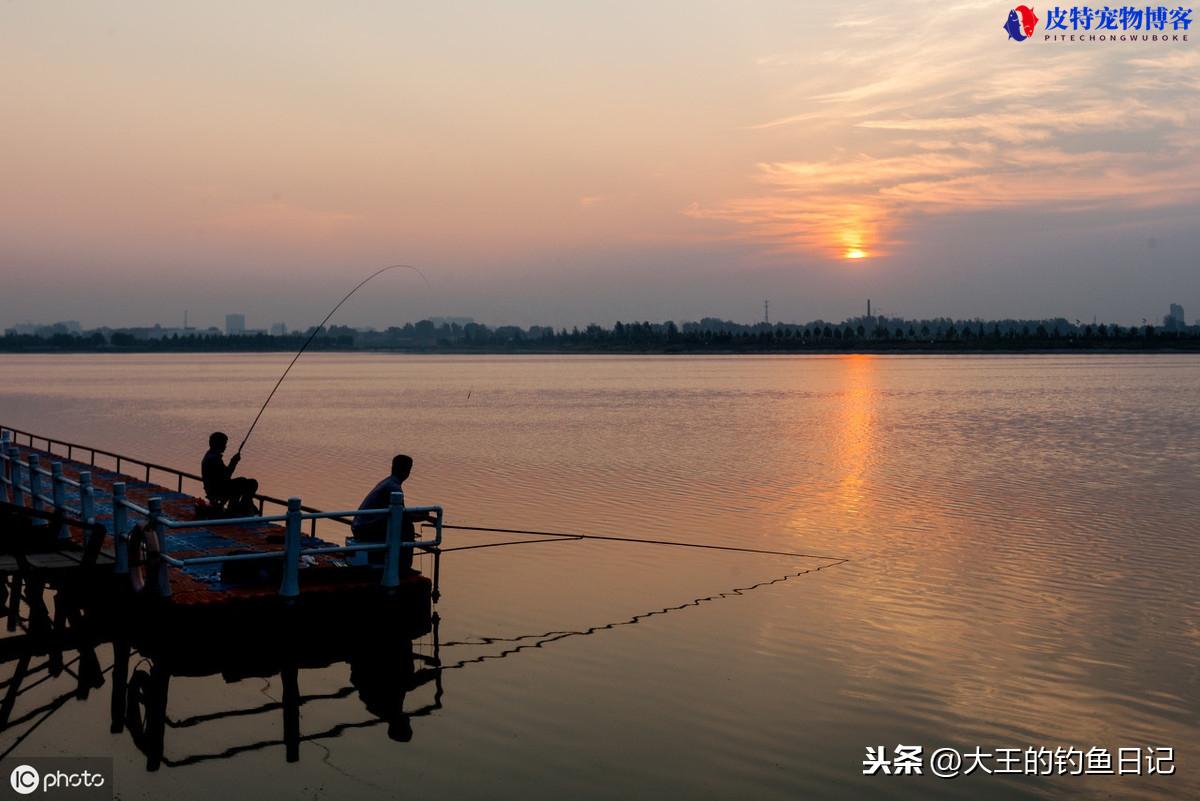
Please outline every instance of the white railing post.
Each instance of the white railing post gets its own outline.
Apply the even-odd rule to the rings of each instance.
[[[162,498],[153,496],[149,500],[148,507],[149,515],[146,525],[153,528],[158,542],[160,557],[168,555],[166,537],[167,528],[162,521]],[[169,571],[169,566],[165,560],[160,558],[157,565],[158,581],[158,596],[166,598],[171,597],[171,591]]]
[[[11,496],[8,488],[11,483],[10,452],[10,432],[5,430],[0,432],[0,476],[0,501],[8,502]]]
[[[298,573],[300,558],[301,518],[301,499],[297,497],[288,498],[285,528],[285,540],[283,573],[279,592],[280,596],[287,598],[293,598],[299,595]]]
[[[114,556],[114,575],[127,575],[129,570],[128,559],[128,545],[127,512],[125,505],[125,484],[121,482],[113,483],[112,492],[113,522]]]
[[[404,497],[402,492],[394,492],[390,494],[387,530],[387,546],[381,585],[386,588],[394,588],[399,586],[399,572],[400,552],[403,530]]]
[[[40,496],[42,487],[40,469],[40,458],[38,454],[30,453],[28,462],[29,470],[30,506],[36,513],[44,510],[43,502]],[[31,523],[35,526],[45,526],[47,522],[35,518]]]
[[[12,503],[17,506],[24,506],[24,502],[22,486],[20,454],[19,448],[13,446],[8,449],[10,464],[10,471],[12,494]]]
[[[55,461],[51,465],[52,496],[56,514],[65,515],[65,481],[63,473],[63,464],[59,461]],[[66,523],[60,523],[58,535],[61,540],[70,536]]]
[[[11,460],[9,456],[7,441],[0,442],[0,501],[9,502],[11,497],[9,487],[11,483],[10,474],[10,464]]]
[[[95,498],[95,491],[92,482],[92,476],[90,471],[84,471],[79,474],[80,508],[80,516],[83,521],[90,524],[95,522],[94,506]]]

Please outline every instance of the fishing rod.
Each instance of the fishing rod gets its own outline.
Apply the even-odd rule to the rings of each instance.
[[[395,269],[407,269],[416,272],[422,279],[427,287],[431,287],[428,279],[420,269],[414,266],[406,264],[393,264],[379,269],[364,279],[346,294],[330,311],[308,337],[282,374],[259,411],[237,450],[239,456],[262,415],[280,386],[294,365],[337,310],[353,295],[366,284],[379,275],[387,271]]]
[[[565,539],[593,540],[610,541],[689,548],[717,550],[768,555],[831,560],[841,563],[851,561],[846,557],[749,548],[700,543],[687,543],[665,540],[636,538],[605,535],[496,528],[472,526],[443,524],[441,528],[476,532],[517,534]],[[453,548],[444,550],[458,550]]]

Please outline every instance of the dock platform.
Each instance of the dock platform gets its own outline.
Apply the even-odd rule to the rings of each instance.
[[[206,504],[183,489],[200,481],[199,476],[91,448],[6,428],[0,430],[0,499],[41,512],[58,511],[104,527],[106,535],[94,567],[111,571],[117,585],[127,577],[145,573],[141,594],[154,595],[176,609],[234,605],[279,598],[293,602],[301,595],[306,605],[318,602],[319,596],[384,592],[428,607],[431,597],[436,600],[435,582],[417,572],[403,573],[398,569],[400,548],[419,548],[434,553],[436,579],[442,512],[440,507],[405,508],[397,492],[389,508],[376,511],[389,514],[389,537],[385,543],[337,543],[315,537],[318,518],[347,524],[354,511],[326,512],[302,506],[299,498],[279,499],[257,495],[260,514],[270,505],[283,506],[282,513],[212,520],[199,517]],[[407,512],[431,514],[437,534],[432,540],[401,541],[401,516]],[[76,551],[84,547],[88,531],[63,526],[61,537],[77,547],[35,557],[69,570]],[[152,552],[130,551],[130,536],[139,526],[156,545]],[[0,571],[16,568],[1,556]],[[228,565],[241,561],[234,581]],[[151,478],[173,479],[174,489]],[[140,477],[121,470],[140,467]],[[116,460],[112,469],[97,463]],[[311,532],[300,533],[306,523]]]

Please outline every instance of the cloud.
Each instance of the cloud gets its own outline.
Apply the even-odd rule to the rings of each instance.
[[[299,240],[326,239],[346,232],[359,218],[355,215],[347,212],[309,208],[277,200],[268,202],[244,205],[234,208],[203,221],[203,226],[234,233],[272,239]]]
[[[779,54],[757,62],[764,69],[795,72],[795,108],[744,129],[792,140],[798,156],[747,165],[754,192],[690,206],[684,212],[694,218],[727,224],[725,236],[759,241],[770,249],[815,250],[836,256],[860,249],[876,256],[904,244],[904,227],[917,215],[966,213],[1018,207],[1044,213],[1177,207],[1200,202],[1200,148],[1193,133],[1200,121],[1200,53],[1176,45],[1080,44],[1067,48],[1035,38],[1019,45],[1005,41],[1000,18],[992,23],[993,3],[897,10],[884,3],[865,3],[835,22],[834,46],[803,54]]]

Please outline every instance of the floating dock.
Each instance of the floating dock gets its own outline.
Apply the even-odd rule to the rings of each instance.
[[[52,703],[53,709],[72,696],[82,699],[105,682],[95,648],[112,643],[111,732],[128,731],[147,759],[147,770],[222,758],[233,753],[283,745],[288,762],[298,760],[300,743],[339,735],[344,727],[386,723],[391,739],[411,739],[411,718],[432,713],[441,707],[441,667],[437,655],[437,601],[443,518],[441,506],[405,507],[402,493],[392,493],[387,509],[326,512],[303,505],[300,499],[255,495],[258,515],[213,518],[213,509],[187,490],[203,493],[201,476],[98,449],[0,427],[0,578],[4,580],[8,631],[26,631],[0,640],[0,661],[14,661],[15,671],[0,699],[0,730],[28,718],[15,712],[16,698],[45,679],[65,673],[64,650],[77,649],[76,687]],[[250,710],[232,710],[173,721],[166,712],[171,677],[224,675],[226,681],[280,675],[284,700]],[[239,745],[226,752],[170,758],[163,752],[168,730],[269,711],[283,712],[283,738]],[[301,735],[300,707],[309,701],[342,697],[356,692],[375,719]],[[360,511],[387,515],[387,539],[382,543],[332,542],[317,536],[318,525],[347,526]],[[348,662],[351,686],[331,695],[304,696],[300,692],[301,670]],[[433,578],[400,567],[404,547],[433,554]],[[436,685],[433,704],[406,712],[405,695],[428,682]],[[404,540],[406,514],[422,519],[420,540]],[[418,654],[413,641],[433,632],[433,655]],[[46,656],[45,665],[32,665],[36,655]]]
[[[205,503],[184,490],[202,485],[200,476],[94,448],[8,428],[0,428],[0,500],[48,517],[32,523],[59,529],[60,551],[39,558],[61,562],[64,569],[93,543],[91,537],[103,536],[94,568],[108,568],[114,593],[129,585],[133,595],[171,608],[176,615],[190,609],[230,607],[266,602],[311,605],[335,596],[382,596],[427,608],[436,600],[443,513],[441,506],[405,507],[402,494],[393,492],[388,509],[371,510],[388,516],[388,537],[383,543],[330,542],[316,537],[318,519],[346,525],[359,510],[328,512],[304,506],[298,496],[285,500],[257,494],[258,516],[202,520]],[[413,548],[434,554],[433,578],[399,570],[402,548]],[[428,515],[434,536],[413,541],[402,540],[404,514]],[[74,517],[87,525],[72,528],[54,516]]]

